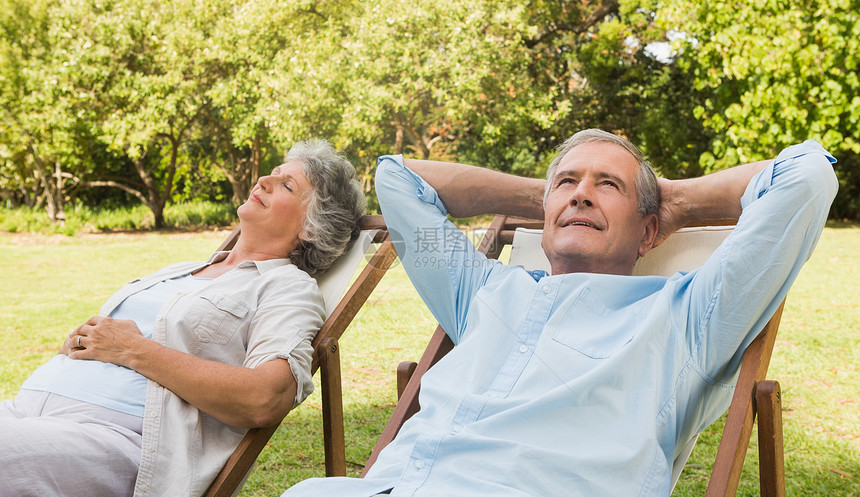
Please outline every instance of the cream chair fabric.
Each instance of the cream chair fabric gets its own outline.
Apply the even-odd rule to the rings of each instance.
[[[326,316],[331,315],[344,293],[361,260],[379,230],[362,230],[358,238],[349,251],[339,257],[335,263],[322,275],[317,278],[317,282],[323,297],[325,304]]]

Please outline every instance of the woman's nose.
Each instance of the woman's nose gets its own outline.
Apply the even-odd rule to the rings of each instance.
[[[261,176],[258,180],[258,184],[263,190],[268,191],[271,186],[273,178],[273,176],[269,175],[265,176]]]

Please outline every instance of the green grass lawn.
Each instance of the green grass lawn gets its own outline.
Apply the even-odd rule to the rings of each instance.
[[[788,495],[860,495],[860,313],[860,225],[830,225],[790,293],[769,374],[782,384],[785,429],[787,490]],[[226,237],[224,231],[187,234],[165,233],[90,235],[76,237],[0,234],[0,344],[0,399],[12,398],[26,376],[55,353],[67,333],[97,311],[104,299],[124,282],[180,259],[204,259]],[[395,267],[383,280],[342,340],[348,471],[357,477],[396,401],[394,370],[400,360],[417,360],[435,325],[400,267]],[[285,419],[248,481],[242,496],[278,495],[295,482],[324,474],[323,463],[320,398],[317,391]],[[673,495],[703,495],[722,427],[716,425],[704,433]],[[758,495],[754,433],[738,495]]]

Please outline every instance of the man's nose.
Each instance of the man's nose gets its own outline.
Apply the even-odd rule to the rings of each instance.
[[[593,189],[588,181],[580,181],[578,184],[570,200],[570,205],[575,206],[580,206],[593,207]]]

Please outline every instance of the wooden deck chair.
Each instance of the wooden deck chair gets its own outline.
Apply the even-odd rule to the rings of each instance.
[[[314,351],[312,366],[312,374],[321,369],[321,387],[323,412],[326,476],[338,476],[346,474],[344,451],[343,417],[341,396],[339,352],[338,340],[386,272],[396,255],[382,216],[363,216],[361,220],[361,234],[351,250],[345,254],[322,276],[317,279],[324,298],[328,318],[313,341]],[[280,422],[271,427],[250,429],[204,495],[208,497],[225,497],[237,494],[249,474],[256,459],[279,426]],[[380,244],[378,249],[346,292],[343,293],[371,242]],[[217,250],[230,250],[240,235],[238,227]]]
[[[759,420],[760,484],[762,496],[784,496],[784,476],[780,396],[779,383],[765,379],[783,308],[784,300],[764,329],[746,350],[707,492],[708,496],[735,496],[756,413]],[[637,262],[633,273],[637,275],[652,274],[668,276],[679,270],[688,270],[700,266],[732,229],[724,220],[714,220],[680,230]],[[362,477],[375,461],[379,453],[396,435],[403,423],[419,410],[418,399],[421,376],[454,346],[440,325],[436,330],[419,362],[404,362],[398,366],[397,379],[399,401],[365,467]],[[479,250],[491,258],[498,258],[505,245],[511,244],[511,264],[523,265],[528,269],[549,269],[549,264],[540,245],[540,231],[544,225],[542,221],[496,216],[479,246]],[[672,471],[673,488],[695,443],[695,437],[679,450]]]

